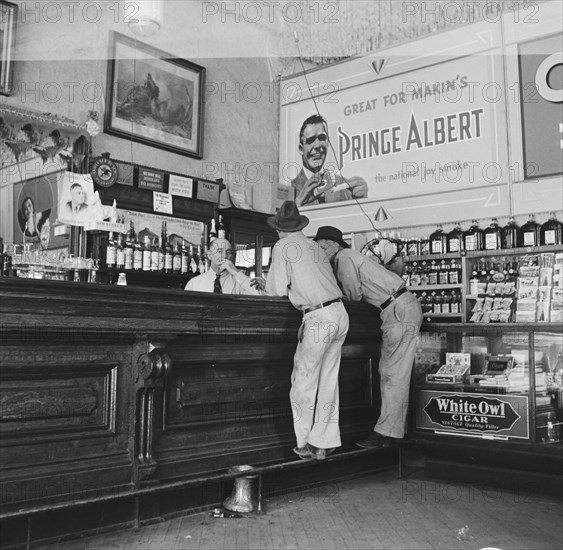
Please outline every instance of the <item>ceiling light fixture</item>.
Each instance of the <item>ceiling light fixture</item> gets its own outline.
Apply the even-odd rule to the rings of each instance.
[[[139,0],[130,3],[137,8],[127,18],[128,27],[134,35],[145,38],[154,35],[160,28],[162,24],[163,2],[160,0]]]

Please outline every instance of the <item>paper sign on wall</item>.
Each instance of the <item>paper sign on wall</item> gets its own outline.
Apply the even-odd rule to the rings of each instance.
[[[167,193],[153,192],[153,211],[161,213],[172,214],[172,195]]]
[[[149,170],[141,168],[139,172],[138,189],[146,189],[154,191],[162,192],[164,184],[164,173],[156,171]]]
[[[219,198],[219,185],[200,181],[199,180],[198,185],[197,199],[212,202],[218,202]]]
[[[169,179],[169,194],[179,196],[190,198],[194,197],[193,196],[193,179],[191,178],[170,174]]]

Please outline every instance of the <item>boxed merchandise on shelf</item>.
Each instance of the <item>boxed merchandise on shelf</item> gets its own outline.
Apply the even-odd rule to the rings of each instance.
[[[426,378],[427,382],[436,383],[461,383],[465,381],[470,370],[470,361],[471,357],[470,353],[446,353],[446,364],[440,367],[440,368],[435,374],[428,374]]]

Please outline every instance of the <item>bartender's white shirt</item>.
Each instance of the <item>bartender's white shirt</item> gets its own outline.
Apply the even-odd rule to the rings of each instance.
[[[238,294],[261,295],[264,294],[250,285],[250,278],[240,271],[235,276],[226,271],[222,271],[220,281],[223,294]],[[216,275],[215,271],[211,269],[204,273],[191,279],[186,285],[184,290],[214,293],[214,283]]]

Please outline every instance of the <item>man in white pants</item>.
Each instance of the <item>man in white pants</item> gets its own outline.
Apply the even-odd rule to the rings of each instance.
[[[349,249],[347,244],[343,239],[341,231],[334,227],[326,226],[319,228],[314,240],[323,248],[333,265],[336,276],[342,287],[345,297],[354,301],[364,301],[379,308],[381,321],[382,343],[379,366],[381,398],[381,413],[373,432],[364,440],[356,443],[363,448],[388,447],[394,439],[404,438],[410,386],[410,382],[418,335],[422,320],[422,314],[419,302],[413,294],[407,291],[403,279],[398,275],[380,264],[378,260],[366,256],[357,251]]]
[[[341,299],[342,295],[329,262],[319,245],[305,236],[301,231],[310,221],[300,214],[294,201],[285,201],[276,215],[267,219],[268,224],[279,232],[280,239],[273,248],[272,262],[265,285],[266,292],[272,295],[287,296],[294,307],[303,313],[303,320],[298,333],[298,342],[294,357],[290,395],[297,446],[293,450],[302,458],[323,459],[341,445],[339,425],[339,394],[338,377],[342,348],[349,326],[349,319]]]

